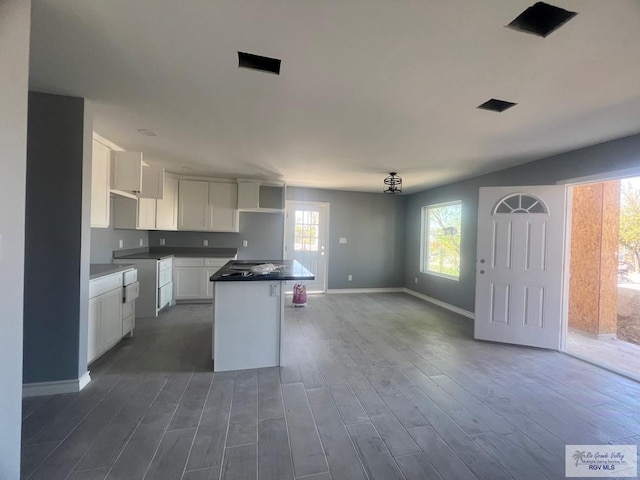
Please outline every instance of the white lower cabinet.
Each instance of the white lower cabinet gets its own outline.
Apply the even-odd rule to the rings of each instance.
[[[137,272],[134,268],[123,272],[119,272],[103,276],[90,281],[89,292],[88,338],[87,353],[87,363],[92,362],[119,342],[124,335],[132,333],[134,327],[135,303],[138,287]],[[123,303],[124,299],[128,303]]]
[[[122,296],[122,286],[90,299],[89,304],[88,337],[87,359],[88,363],[96,359],[119,341],[122,337],[122,318],[121,314]]]
[[[209,279],[216,272],[229,261],[235,258],[204,258],[178,257],[174,259],[174,279],[176,300],[183,303],[191,301],[211,301],[213,294],[213,286]]]

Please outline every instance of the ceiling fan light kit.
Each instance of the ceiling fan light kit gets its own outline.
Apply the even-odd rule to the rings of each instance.
[[[384,187],[383,192],[386,194],[398,194],[402,192],[402,178],[397,175],[397,172],[390,172],[388,176],[384,180]]]

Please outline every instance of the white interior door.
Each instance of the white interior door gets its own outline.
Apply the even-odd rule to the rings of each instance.
[[[486,340],[554,349],[561,348],[563,329],[563,287],[566,186],[560,186],[500,187],[480,188],[478,223],[475,316],[475,339]]]
[[[304,281],[308,292],[325,292],[328,255],[328,213],[329,205],[325,203],[287,202],[285,226],[285,259],[295,259],[315,275],[315,281]],[[287,285],[287,290],[291,291],[293,285]]]

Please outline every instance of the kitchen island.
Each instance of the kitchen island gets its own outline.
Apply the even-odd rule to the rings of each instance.
[[[315,279],[314,275],[295,260],[253,260],[245,261],[231,260],[209,279],[214,284],[213,301],[212,356],[214,363],[214,371],[221,371],[280,366],[281,336],[284,314],[284,286],[287,281],[296,282]],[[263,270],[271,270],[260,266],[270,264],[276,268],[266,274]]]

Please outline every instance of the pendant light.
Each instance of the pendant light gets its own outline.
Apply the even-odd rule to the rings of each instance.
[[[384,179],[384,187],[383,192],[386,194],[398,194],[402,192],[402,177],[397,176],[397,172],[390,172],[389,176]]]

